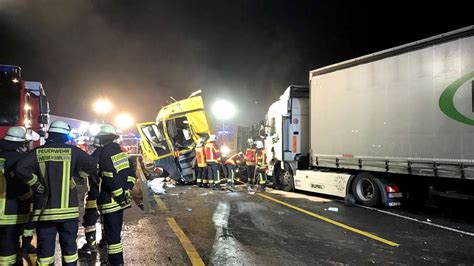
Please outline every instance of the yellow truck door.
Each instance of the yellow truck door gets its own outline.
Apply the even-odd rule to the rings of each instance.
[[[137,124],[137,128],[141,136],[140,144],[142,148],[144,154],[149,160],[154,161],[162,159],[173,155],[173,150],[170,142],[164,133],[163,127],[162,123],[157,124],[153,122],[148,122],[144,123]]]

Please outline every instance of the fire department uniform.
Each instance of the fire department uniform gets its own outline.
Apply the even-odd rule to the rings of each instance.
[[[204,152],[205,147],[199,146],[195,148],[196,156],[196,162],[197,168],[196,172],[197,176],[197,182],[198,186],[202,186],[207,187],[209,182],[208,177],[207,168],[208,166],[206,161],[205,150]]]
[[[114,265],[123,264],[123,247],[121,241],[121,232],[123,221],[123,210],[130,207],[130,191],[133,187],[135,183],[135,176],[133,167],[128,158],[127,154],[123,152],[118,144],[111,143],[104,146],[98,155],[99,169],[99,175],[101,178],[100,193],[97,199],[97,203],[98,209],[103,218],[105,238],[107,243],[108,263]]]
[[[246,160],[245,160],[247,168],[248,184],[253,185],[255,181],[254,180],[255,176],[256,164],[256,149],[252,148],[248,148],[245,154]]]
[[[256,154],[256,162],[258,181],[261,187],[264,188],[266,184],[267,179],[267,175],[266,172],[268,168],[267,162],[267,158],[265,149],[257,149]]]
[[[54,258],[56,238],[56,234],[59,233],[63,265],[76,265],[78,257],[76,240],[78,231],[78,220],[79,214],[77,190],[72,174],[81,170],[91,175],[96,175],[96,166],[91,156],[76,147],[54,139],[49,139],[46,144],[37,148],[31,152],[22,160],[18,163],[16,168],[17,178],[28,185],[33,186],[39,182],[46,188],[44,192],[37,200],[36,196],[33,206],[33,219],[36,223],[36,227],[38,240],[38,261],[40,265],[54,264]]]
[[[0,265],[12,265],[16,263],[19,246],[19,239],[23,225],[27,223],[29,219],[31,200],[32,194],[28,186],[15,180],[15,175],[14,170],[17,162],[26,155],[7,148],[3,145],[5,141],[1,141],[0,144]]]
[[[220,156],[220,152],[215,142],[208,142],[205,146],[205,154],[206,162],[208,166],[208,174],[209,182],[213,188],[215,187],[219,188],[220,186],[220,181],[219,164],[221,160]]]
[[[238,154],[240,153],[236,153],[231,156],[225,161],[225,165],[227,173],[228,182],[228,186],[233,187],[234,187],[234,183],[236,171],[237,167],[241,164],[242,160],[242,157]]]
[[[83,221],[82,226],[84,227],[86,239],[87,243],[78,251],[81,253],[90,253],[96,246],[96,225],[98,217],[97,199],[99,195],[99,179],[95,176],[86,176],[88,175],[80,171],[79,175],[83,177],[87,177],[88,181],[88,186],[89,188],[86,194],[85,203],[85,212],[83,216]],[[98,146],[92,155],[97,166],[98,166],[98,162],[102,148]]]

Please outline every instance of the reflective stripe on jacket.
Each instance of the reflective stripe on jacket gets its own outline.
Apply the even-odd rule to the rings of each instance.
[[[204,147],[196,147],[195,150],[196,154],[197,166],[200,167],[207,167],[206,159],[204,149]]]
[[[266,153],[264,149],[259,149],[261,150],[257,150],[256,157],[256,163],[258,167],[262,169],[267,168],[267,161],[266,163],[267,158]]]
[[[245,155],[246,157],[246,164],[249,165],[255,165],[256,163],[256,150],[251,148],[248,148],[246,151]]]
[[[220,157],[220,152],[217,146],[214,142],[210,142],[205,144],[205,153],[206,161],[207,163],[212,162],[217,163],[215,162],[220,162],[221,158]]]
[[[237,152],[236,154],[234,154],[226,160],[225,164],[228,165],[235,165],[233,166],[240,164],[241,162],[241,158]]]
[[[90,175],[96,175],[97,171],[93,158],[83,151],[74,146],[62,143],[49,141],[44,145],[37,148],[28,154],[25,158],[18,162],[16,169],[17,179],[31,186],[39,181],[45,188],[45,192],[42,199],[34,201],[33,212],[33,221],[55,221],[75,219],[79,218],[79,209],[78,204],[77,189],[73,178],[73,174],[82,171]]]
[[[0,151],[0,226],[24,224],[28,222],[29,218],[31,199],[32,194],[28,186],[20,182],[16,182],[15,178],[14,169],[17,162],[27,154],[10,151]]]
[[[119,145],[115,143],[111,143],[101,148],[97,155],[93,154],[93,156],[98,157],[99,173],[101,180],[100,193],[97,202],[98,209],[102,214],[111,213],[130,207],[130,204],[121,207],[118,202],[124,200],[125,200],[125,191],[133,188],[135,181],[134,169],[126,153],[122,152]]]

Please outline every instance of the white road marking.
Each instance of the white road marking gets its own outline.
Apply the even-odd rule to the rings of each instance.
[[[355,206],[375,211],[385,214],[408,220],[419,223],[446,230],[474,237],[474,233],[465,231],[442,225],[431,222],[425,221],[410,217],[399,214],[394,213],[387,211],[382,210],[375,208],[370,207],[357,204]]]
[[[213,220],[216,232],[211,259],[212,264],[217,265],[249,265],[253,264],[251,259],[249,258],[248,253],[245,249],[234,237],[228,230],[228,221],[230,213],[230,207],[228,202],[220,202],[215,210],[212,221]]]

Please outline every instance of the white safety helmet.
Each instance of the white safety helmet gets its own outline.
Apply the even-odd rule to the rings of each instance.
[[[4,138],[4,140],[8,141],[17,142],[24,142],[29,140],[27,134],[26,135],[26,130],[24,127],[17,126],[9,128]]]
[[[67,135],[70,133],[71,129],[71,127],[66,123],[62,121],[58,120],[53,122],[52,122],[48,130],[48,133],[58,133]]]
[[[213,134],[212,133],[209,137],[209,142],[213,142],[217,141],[217,136]]]
[[[258,149],[262,149],[264,147],[263,142],[259,140],[260,141],[257,141],[255,142],[257,150]]]
[[[96,133],[96,137],[107,136],[113,136],[118,137],[117,132],[116,134],[116,129],[110,124],[100,124],[99,126],[99,130],[97,134]]]

